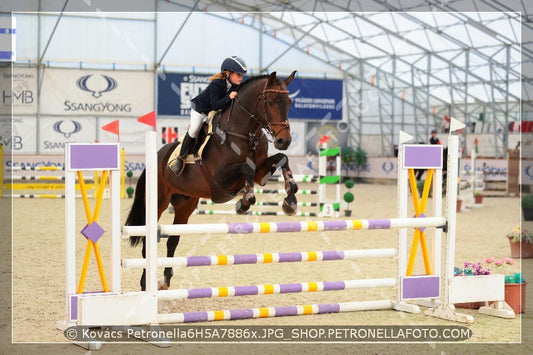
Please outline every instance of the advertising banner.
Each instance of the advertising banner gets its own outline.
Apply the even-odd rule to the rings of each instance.
[[[140,116],[153,110],[153,99],[154,95],[153,74],[149,72],[84,70],[70,69],[45,69],[44,74],[41,95],[41,110],[42,114],[66,115],[90,115],[119,117],[130,116]]]
[[[27,153],[36,154],[36,117],[13,116],[15,117],[0,117],[0,142],[14,153]]]
[[[12,110],[14,115],[19,114],[37,114],[37,68],[3,67],[0,70],[0,114],[11,114]]]
[[[209,79],[212,75],[193,74],[173,73],[159,73],[157,76],[158,96],[157,101],[158,115],[181,116],[190,116],[190,100],[199,94],[209,83]]]
[[[93,143],[95,140],[96,126],[94,117],[85,117],[67,118],[55,116],[56,117],[41,117],[39,123],[40,123],[39,132],[40,132],[38,146],[40,154],[57,154],[64,153],[66,143]]]
[[[0,61],[5,62],[16,62],[16,18],[13,16],[2,16],[0,19]]]
[[[342,110],[343,84],[342,80],[306,79],[295,78],[288,87],[290,96],[293,102],[289,110],[289,118],[294,119],[311,119],[320,120],[325,119],[338,120],[342,120]]]
[[[289,110],[289,118],[323,120],[321,119],[342,120],[342,108],[343,84],[342,80],[303,79],[295,78],[289,86],[289,96],[294,100]],[[174,73],[159,73],[157,77],[158,95],[158,115],[183,116],[190,116],[190,100],[200,93],[208,84],[210,75]]]

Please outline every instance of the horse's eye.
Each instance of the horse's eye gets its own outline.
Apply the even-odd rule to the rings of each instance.
[[[267,102],[269,106],[274,106],[274,103],[272,101],[268,100]]]

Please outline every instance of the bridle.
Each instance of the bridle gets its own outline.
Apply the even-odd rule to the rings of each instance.
[[[259,128],[253,134],[250,132],[251,136],[255,137],[260,129],[265,129],[269,133],[273,140],[276,140],[277,136],[285,129],[290,130],[290,125],[288,121],[280,122],[271,122],[270,110],[269,112],[268,107],[267,93],[286,94],[290,93],[288,90],[272,89],[266,89],[268,82],[267,82],[264,89],[258,97],[256,103],[254,112],[258,112],[258,107],[262,98],[263,104],[263,112],[267,122],[263,122],[257,114],[253,114],[242,105],[237,96],[234,101],[247,113],[250,115],[250,119],[252,119],[259,123]],[[276,134],[272,126],[282,126],[282,129]]]

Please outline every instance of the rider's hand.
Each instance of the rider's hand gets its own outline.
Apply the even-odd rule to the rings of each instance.
[[[230,93],[229,96],[230,99],[234,99],[237,95],[237,93],[238,92],[234,91]]]

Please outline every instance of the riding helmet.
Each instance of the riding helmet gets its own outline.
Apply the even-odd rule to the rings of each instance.
[[[247,72],[247,68],[246,64],[243,59],[237,56],[231,56],[233,57],[229,57],[224,60],[221,66],[221,71],[223,71],[228,70],[232,72],[236,72],[241,74],[245,74]]]

